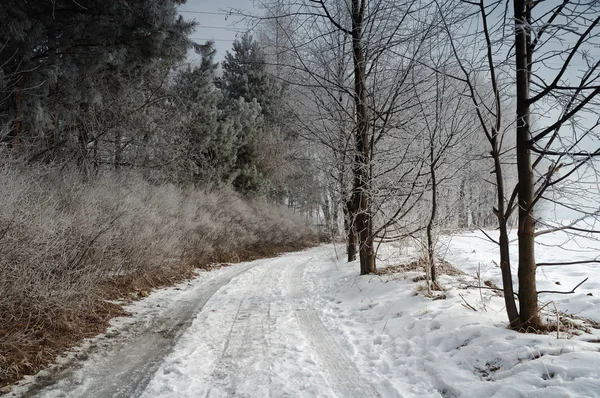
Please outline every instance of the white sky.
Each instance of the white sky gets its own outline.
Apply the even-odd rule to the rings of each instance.
[[[242,20],[243,17],[239,15],[227,15],[232,10],[241,10],[251,13],[257,13],[253,6],[252,0],[187,0],[187,3],[179,8],[180,13],[185,19],[194,20],[198,23],[196,30],[192,37],[197,43],[203,43],[207,40],[214,40],[217,51],[216,60],[219,61],[223,59],[226,51],[231,51],[232,42],[246,30],[246,25]],[[190,57],[192,60],[200,58],[195,54]]]

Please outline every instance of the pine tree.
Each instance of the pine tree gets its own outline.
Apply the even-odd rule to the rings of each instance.
[[[245,34],[233,43],[233,53],[227,52],[222,64],[223,74],[217,81],[217,85],[221,88],[225,96],[224,101],[224,106],[230,106],[242,97],[247,104],[255,101],[260,104],[262,113],[265,117],[267,122],[273,123],[276,113],[276,100],[281,90],[278,83],[267,73],[266,58],[258,42],[249,34]]]
[[[89,166],[90,152],[99,138],[90,135],[87,123],[91,116],[104,112],[112,113],[114,109],[114,98],[131,94],[131,89],[142,86],[155,69],[164,68],[185,57],[188,48],[193,47],[188,35],[192,32],[194,24],[177,17],[176,7],[184,0],[126,0],[115,2],[96,0],[85,0],[77,2],[70,0],[33,0],[26,2],[18,0],[6,0],[0,7],[0,22],[3,27],[0,33],[0,42],[6,43],[0,54],[0,66],[4,76],[17,76],[0,106],[0,124],[11,126],[3,141],[31,159],[68,160],[76,158],[84,171]],[[114,126],[110,125],[100,134],[107,135]]]
[[[238,146],[235,175],[231,180],[236,189],[245,193],[253,193],[268,194],[274,191],[282,192],[283,165],[290,162],[282,158],[287,155],[284,150],[284,145],[280,145],[279,151],[270,153],[269,162],[261,154],[267,146],[276,143],[283,144],[288,133],[280,115],[280,100],[284,92],[283,87],[268,71],[265,54],[260,45],[251,35],[246,34],[234,42],[232,53],[228,51],[222,64],[223,74],[216,81],[224,96],[221,107],[231,114],[239,128]],[[246,119],[239,118],[245,113]]]
[[[240,127],[234,125],[227,112],[219,108],[222,98],[221,92],[215,87],[214,83],[218,66],[214,61],[215,50],[210,42],[204,50],[201,65],[195,68],[189,67],[178,73],[173,91],[175,102],[175,110],[181,119],[181,130],[187,143],[187,159],[190,167],[183,172],[196,183],[219,183],[229,178],[236,163],[238,146],[238,131]]]

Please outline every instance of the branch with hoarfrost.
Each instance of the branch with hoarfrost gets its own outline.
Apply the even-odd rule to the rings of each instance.
[[[576,228],[575,225],[589,217],[587,214],[577,219],[566,225],[555,226],[555,227],[548,229],[536,232],[534,235],[536,237],[547,234]],[[593,233],[593,231],[592,231],[581,229],[581,231],[585,232],[589,232]],[[598,215],[598,212],[594,213]],[[600,231],[596,231],[596,232],[600,232]]]
[[[538,101],[544,97],[552,91],[560,87],[559,84],[567,70],[572,60],[577,53],[578,50],[585,41],[587,37],[600,22],[600,15],[594,21],[586,30],[580,37],[575,45],[570,49],[569,53],[564,62],[559,73],[555,77],[554,81],[549,85],[542,91],[533,97],[529,99],[529,104],[532,104]]]

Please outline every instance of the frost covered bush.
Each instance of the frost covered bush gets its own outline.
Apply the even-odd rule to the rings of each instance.
[[[154,185],[135,175],[106,174],[88,182],[79,181],[75,174],[41,169],[24,171],[11,168],[0,169],[0,257],[0,381],[14,376],[15,369],[23,369],[22,364],[9,363],[8,359],[15,350],[23,351],[22,363],[31,364],[23,345],[45,347],[49,335],[84,327],[84,322],[94,322],[93,316],[103,317],[109,309],[101,308],[106,302],[108,288],[127,291],[140,286],[148,287],[175,280],[196,265],[239,257],[246,251],[286,246],[301,247],[313,240],[313,232],[303,220],[283,210],[260,201],[246,202],[230,190],[210,191],[166,185]]]

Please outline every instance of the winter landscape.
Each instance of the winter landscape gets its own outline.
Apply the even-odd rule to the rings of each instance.
[[[481,233],[467,233],[442,239],[447,259],[461,267],[439,277],[445,292],[423,297],[424,282],[412,280],[424,273],[397,264],[408,264],[416,255],[409,249],[393,246],[381,249],[380,261],[387,265],[379,275],[358,276],[359,264],[340,261],[338,247],[328,245],[267,260],[260,260],[201,273],[197,278],[173,288],[162,289],[126,308],[134,316],[116,319],[106,333],[84,344],[80,350],[93,352],[83,363],[61,367],[59,382],[37,392],[38,397],[93,396],[190,397],[252,396],[309,397],[596,397],[600,388],[599,324],[583,320],[600,321],[600,284],[593,267],[555,268],[545,272],[538,282],[543,289],[569,291],[583,276],[593,278],[573,295],[546,294],[543,301],[552,303],[543,313],[549,323],[561,325],[553,333],[525,334],[508,330],[501,296],[492,291],[468,287],[500,282],[496,249]],[[196,307],[197,313],[177,314],[190,304]],[[557,253],[549,250],[545,256],[556,259]],[[185,322],[185,330],[178,330],[178,322]],[[21,388],[30,388],[27,380]],[[167,339],[168,349],[161,348]]]
[[[600,133],[600,3],[596,1],[458,0],[224,0],[218,3],[195,0],[30,0],[3,0],[0,11],[0,397],[383,397],[600,397]]]

